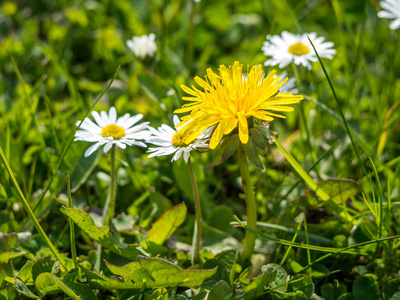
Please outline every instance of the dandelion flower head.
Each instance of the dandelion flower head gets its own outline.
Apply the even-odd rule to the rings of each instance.
[[[148,127],[149,122],[144,122],[135,126],[134,125],[144,117],[140,114],[131,117],[129,113],[117,119],[117,113],[115,108],[111,107],[108,114],[104,111],[99,112],[93,111],[92,115],[95,121],[94,122],[88,118],[84,119],[80,128],[75,134],[75,141],[80,141],[93,142],[95,143],[86,150],[85,157],[89,156],[99,148],[104,145],[104,152],[107,153],[114,144],[120,148],[125,149],[127,145],[130,146],[134,145],[142,147],[148,147],[144,143],[137,140],[144,140],[148,138],[150,134]],[[77,121],[76,126],[80,125],[81,121]]]
[[[280,34],[282,35],[267,36],[267,41],[264,42],[262,49],[266,56],[272,56],[263,65],[270,66],[279,65],[279,68],[283,68],[290,64],[292,61],[297,65],[302,65],[311,70],[311,66],[310,62],[317,62],[318,59],[314,52],[311,44],[307,38],[310,38],[321,58],[325,58],[332,59],[334,54],[336,54],[336,50],[331,48],[335,45],[331,42],[325,42],[325,37],[318,37],[316,33],[305,33],[301,35],[297,35],[284,31]]]
[[[270,72],[266,77],[260,65],[251,67],[247,66],[247,72],[243,76],[242,67],[239,62],[235,62],[233,66],[226,67],[222,64],[219,69],[219,75],[215,74],[211,69],[207,69],[207,75],[204,80],[197,76],[194,78],[196,82],[203,90],[200,90],[193,86],[190,88],[184,85],[180,87],[191,96],[182,98],[190,103],[175,111],[175,113],[190,113],[189,115],[182,117],[182,121],[179,125],[183,125],[181,130],[188,144],[209,128],[215,126],[209,145],[210,149],[215,149],[224,136],[229,134],[238,127],[240,141],[245,145],[249,139],[249,128],[248,119],[253,117],[263,121],[272,121],[275,117],[286,118],[274,112],[288,112],[293,111],[292,107],[286,106],[300,101],[304,97],[297,95],[293,95],[289,93],[280,93],[279,88],[288,80],[286,79],[280,82],[281,78],[275,78],[275,71]]]

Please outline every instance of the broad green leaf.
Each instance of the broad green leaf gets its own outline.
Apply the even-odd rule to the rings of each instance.
[[[343,204],[349,198],[358,194],[358,184],[356,181],[349,179],[338,179],[330,179],[318,182],[318,186],[320,187],[331,196],[332,201],[339,205]]]
[[[184,270],[177,266],[163,259],[157,258],[148,258],[140,256],[138,258],[138,262],[133,262],[121,267],[112,265],[106,261],[107,266],[113,274],[121,276],[124,282],[129,282],[132,284],[132,288],[154,288],[172,286],[196,287],[201,285],[205,279],[216,274],[217,268],[209,270],[197,269]]]
[[[128,245],[123,242],[119,240],[118,235],[112,235],[108,226],[98,227],[95,224],[93,220],[87,213],[82,210],[70,208],[63,206],[60,210],[69,217],[84,231],[93,239],[100,243],[104,247],[108,249],[117,254],[129,259],[136,259],[138,254],[144,254],[136,248],[139,245],[132,244]],[[117,244],[116,238],[119,242]]]
[[[226,281],[222,280],[215,283],[215,284],[210,291],[207,297],[207,300],[228,300],[232,299],[233,295],[233,291],[232,289]]]
[[[182,159],[175,161],[172,165],[172,169],[175,180],[180,189],[182,190],[187,198],[193,200],[193,192],[191,183],[190,179],[189,170],[186,162]],[[205,177],[203,167],[200,163],[196,163],[193,159],[193,168],[198,186],[199,194],[201,199],[203,199],[205,189],[205,185],[201,183],[205,180]]]
[[[229,272],[230,282],[233,282],[236,274],[236,263],[239,251],[235,249],[229,249],[231,250],[227,250],[219,252],[215,257],[215,258],[223,263]]]
[[[39,274],[36,279],[35,284],[35,286],[38,291],[40,296],[43,297],[48,294],[51,293],[55,293],[60,291],[54,280],[52,278],[56,276],[50,273],[46,272],[45,273]]]
[[[334,285],[330,283],[328,283],[321,286],[321,293],[322,297],[326,300],[335,300],[339,298],[339,297],[347,292],[347,289],[345,285],[344,284]]]
[[[233,234],[235,232],[235,228],[229,223],[233,221],[234,221],[233,214],[234,214],[232,208],[229,207],[224,205],[217,205],[212,209],[211,213],[208,218],[207,223],[208,225],[220,230],[221,230],[229,234]]]
[[[169,299],[168,294],[168,290],[164,288],[160,288],[155,290],[154,291],[151,295],[145,295],[145,300],[167,300]]]
[[[325,201],[329,200],[330,196],[321,188],[323,187],[318,186],[296,160],[279,142],[277,138],[273,138],[275,142],[275,143],[279,149],[288,161],[298,174],[309,186],[323,201]]]
[[[33,266],[35,262],[34,260],[30,260],[21,268],[16,277],[20,278],[23,282],[29,285],[29,284],[33,284],[32,270],[32,266]]]
[[[88,285],[79,283],[65,279],[60,278],[50,273],[46,272],[41,274],[37,278],[36,283],[36,287],[39,291],[42,297],[47,294],[62,291],[73,299],[85,299],[83,300],[97,299]]]
[[[38,259],[33,265],[32,268],[32,277],[34,282],[38,276],[43,273],[52,273],[53,266],[55,261],[55,259],[49,256]]]
[[[272,263],[262,267],[262,271],[265,271],[271,268],[276,271],[276,276],[274,280],[270,283],[270,287],[282,292],[285,292],[288,278],[287,273],[284,268],[279,265]]]
[[[399,278],[395,278],[397,279],[390,280],[383,288],[382,292],[385,300],[400,300],[400,280]]]
[[[251,283],[247,286],[246,286],[244,290],[246,299],[254,299],[262,295],[267,285],[272,283],[276,278],[277,274],[277,270],[272,267],[270,267],[266,269],[262,268],[263,272],[262,274],[254,278]]]
[[[77,282],[61,279],[54,276],[51,279],[54,281],[58,288],[59,288],[65,293],[73,299],[80,300],[80,299],[85,300],[89,300],[96,299],[96,297],[93,293],[89,286],[85,284],[75,283]]]
[[[342,295],[337,299],[340,300],[355,300],[355,299],[352,293],[346,293]]]
[[[98,227],[95,224],[93,220],[87,213],[82,210],[78,209],[70,208],[64,206],[60,208],[63,213],[72,219],[74,223],[87,233],[90,237],[100,243],[104,247],[114,252],[119,253],[119,249],[112,235],[108,226]]]
[[[186,204],[182,202],[166,211],[155,223],[153,223],[152,227],[148,232],[147,242],[152,242],[158,245],[162,245],[184,221],[186,217],[187,212],[187,208]]]
[[[17,247],[14,247],[9,250],[9,251],[1,253],[0,254],[0,264],[5,263],[3,264],[8,264],[10,260],[14,259],[14,258],[28,254],[28,252],[22,249]]]
[[[301,291],[308,297],[306,298],[310,298],[312,294],[313,294],[315,289],[314,284],[311,278],[308,276],[304,274],[298,274],[291,278],[289,282],[288,283],[288,292],[292,292]]]
[[[39,297],[32,293],[28,288],[19,278],[15,278],[14,280],[15,284],[15,288],[19,293],[24,295],[25,296],[29,298],[38,299],[39,299]]]
[[[207,290],[211,290],[216,283],[222,280],[229,284],[230,286],[230,279],[228,271],[225,265],[220,261],[216,259],[210,259],[205,262],[203,267],[206,269],[210,269],[217,268],[217,272],[212,276],[205,279],[201,286],[203,288]]]
[[[374,274],[367,274],[362,276],[361,276],[354,281],[353,286],[353,293],[355,300],[377,300],[381,299],[381,294],[379,285]]]
[[[4,280],[7,276],[6,271],[4,269],[0,268],[0,288],[2,285]]]
[[[0,300],[19,299],[17,298],[18,294],[18,293],[15,288],[13,284],[6,284],[4,288],[1,290],[0,291]]]

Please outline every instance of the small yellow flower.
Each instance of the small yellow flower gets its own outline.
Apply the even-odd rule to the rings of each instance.
[[[272,121],[274,117],[286,118],[284,116],[271,112],[289,112],[295,109],[286,105],[298,103],[304,97],[299,95],[293,95],[289,93],[279,93],[279,88],[286,82],[287,78],[279,83],[281,77],[274,78],[275,70],[265,76],[261,65],[253,66],[250,70],[247,66],[247,73],[243,75],[242,66],[236,61],[233,66],[226,67],[222,64],[219,69],[219,75],[215,74],[211,69],[207,69],[207,76],[204,80],[197,76],[193,79],[204,89],[200,90],[195,87],[190,88],[184,85],[180,87],[192,97],[183,97],[183,99],[192,103],[183,105],[181,109],[176,110],[175,113],[181,113],[190,112],[190,115],[182,117],[182,121],[178,126],[185,124],[181,130],[186,138],[186,143],[189,143],[198,137],[203,131],[211,126],[216,125],[209,145],[210,149],[216,148],[224,136],[229,134],[238,127],[240,141],[246,145],[249,139],[249,133],[248,118],[253,117],[265,121]]]

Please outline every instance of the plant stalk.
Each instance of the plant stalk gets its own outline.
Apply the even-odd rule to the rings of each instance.
[[[246,207],[247,222],[247,226],[257,231],[257,211],[254,191],[251,177],[249,171],[248,167],[247,158],[242,145],[241,144],[237,151],[238,155],[238,162],[242,179],[242,183],[245,195]],[[242,253],[241,258],[242,262],[245,262],[246,260],[250,260],[253,253],[255,244],[256,236],[252,233],[250,231],[246,231]]]
[[[115,159],[115,145],[113,145],[110,151],[111,166],[110,175],[110,187],[106,202],[103,209],[102,220],[102,226],[108,226],[111,222],[114,215],[115,208],[116,194],[116,184]],[[98,244],[97,248],[97,252],[95,266],[95,268],[99,274],[100,271],[102,246],[103,245]]]
[[[75,264],[77,264],[77,256],[75,238],[75,226],[73,221],[70,217],[69,219],[70,227],[70,235],[71,253],[72,257]],[[71,177],[67,175],[67,181],[68,201],[69,204],[68,204],[70,208],[73,208],[72,200],[71,195],[70,178]]]
[[[195,207],[196,220],[195,229],[195,238],[194,255],[192,255],[192,264],[194,264],[194,262],[199,262],[200,258],[202,228],[201,207],[199,194],[196,180],[191,160],[190,156],[187,163],[189,171],[192,187],[193,192]]]
[[[54,255],[60,262],[63,269],[65,266],[65,261],[63,257],[62,257],[57,249],[48,237],[41,226],[39,222],[35,216],[26,199],[17,181],[6,157],[0,145],[0,156],[3,162],[13,184],[16,190],[16,191],[20,198],[21,202],[20,202],[23,207],[40,235],[46,244],[50,249]]]

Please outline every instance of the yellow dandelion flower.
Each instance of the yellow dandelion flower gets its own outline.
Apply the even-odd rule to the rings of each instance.
[[[197,138],[203,131],[211,126],[216,125],[209,144],[210,149],[214,149],[220,142],[224,136],[229,134],[238,127],[239,138],[243,144],[247,144],[249,137],[249,131],[248,118],[253,117],[263,121],[272,121],[275,117],[286,118],[282,115],[273,112],[289,112],[295,109],[286,105],[298,103],[304,97],[299,95],[293,95],[289,93],[279,93],[279,88],[286,82],[287,78],[279,83],[280,77],[274,78],[275,70],[269,73],[266,78],[261,65],[251,67],[247,66],[247,73],[243,75],[242,66],[236,61],[233,66],[226,67],[222,64],[219,69],[219,75],[215,74],[211,69],[207,69],[207,75],[204,80],[197,76],[193,79],[204,90],[200,90],[193,86],[190,88],[184,85],[180,86],[189,96],[182,99],[190,102],[174,112],[183,113],[190,112],[190,114],[181,118],[182,122],[178,126],[185,124],[181,130],[186,138],[186,142],[189,143]]]

